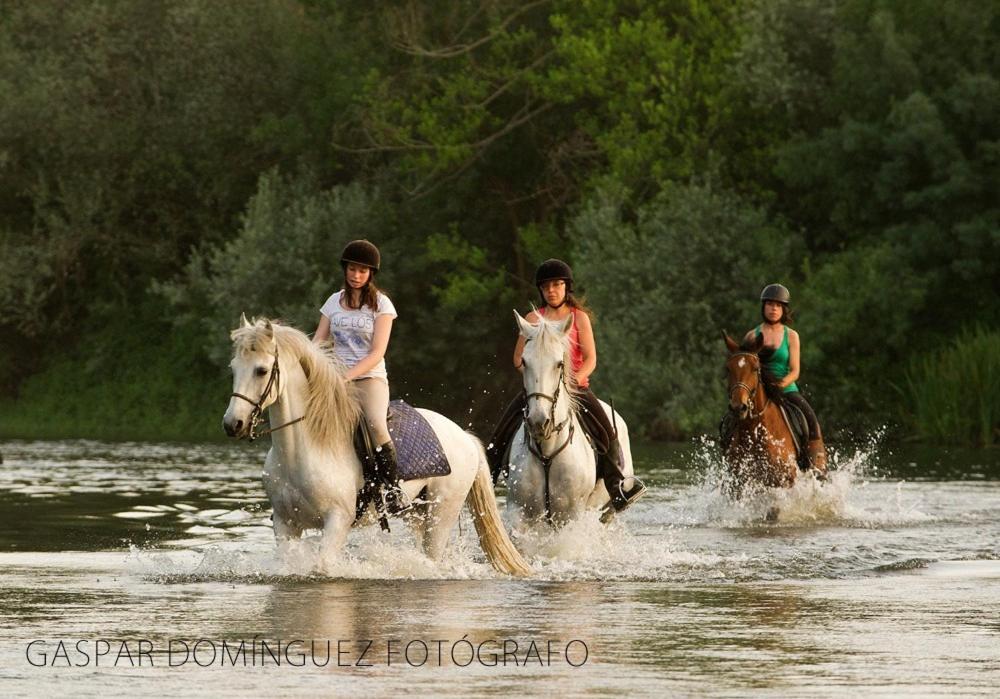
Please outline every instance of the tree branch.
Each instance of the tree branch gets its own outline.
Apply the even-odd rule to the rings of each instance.
[[[469,43],[461,43],[439,48],[426,48],[414,42],[403,39],[395,39],[391,42],[393,47],[410,55],[434,59],[451,59],[467,54],[488,43],[504,32],[511,23],[522,15],[540,6],[551,2],[551,0],[535,0],[524,5],[507,17],[491,32]]]
[[[332,147],[337,151],[355,154],[416,151],[436,151],[448,148],[468,148],[476,151],[480,151],[494,142],[553,106],[553,103],[546,102],[533,109],[528,103],[523,107],[500,129],[477,141],[462,143],[452,143],[442,145],[412,141],[396,145],[379,144],[365,128],[365,133],[372,146],[364,147],[354,147],[333,143]]]

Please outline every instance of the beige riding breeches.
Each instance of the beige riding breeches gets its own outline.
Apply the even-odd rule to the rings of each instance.
[[[365,418],[371,429],[376,442],[376,447],[392,440],[387,425],[387,413],[390,395],[387,381],[380,378],[364,378],[353,381]]]

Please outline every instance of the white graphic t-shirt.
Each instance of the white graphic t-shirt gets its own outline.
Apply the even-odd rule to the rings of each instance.
[[[377,310],[373,312],[371,308],[366,305],[359,309],[345,309],[340,303],[344,291],[338,291],[329,297],[319,311],[330,320],[330,331],[336,355],[343,361],[348,368],[355,366],[358,362],[370,353],[372,348],[375,317],[387,315],[393,318],[397,317],[396,310],[388,297],[379,291],[377,295]],[[372,370],[358,378],[388,378],[384,358]]]

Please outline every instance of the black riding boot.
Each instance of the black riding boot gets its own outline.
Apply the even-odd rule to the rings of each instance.
[[[525,402],[523,393],[519,395],[509,404],[494,430],[486,447],[486,454],[493,480],[495,486],[501,475],[506,476],[509,466],[503,462],[507,449],[517,430],[522,425]]]
[[[619,441],[617,437],[611,435],[607,452],[598,456],[598,467],[601,473],[606,488],[610,496],[610,502],[603,508],[600,519],[604,523],[609,522],[616,513],[623,511],[639,499],[646,491],[645,485],[635,477],[632,478],[632,486],[626,490],[624,486],[626,477],[623,471]]]
[[[379,479],[382,484],[387,512],[392,515],[400,515],[413,508],[413,504],[401,489],[396,452],[393,442],[389,441],[379,447],[375,452],[376,466]]]

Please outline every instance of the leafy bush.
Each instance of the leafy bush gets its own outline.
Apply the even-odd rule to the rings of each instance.
[[[913,269],[901,247],[886,242],[874,245],[862,245],[825,257],[815,272],[808,270],[803,288],[795,290],[794,305],[798,314],[797,328],[801,338],[801,387],[805,391],[828,433],[844,430],[867,430],[894,418],[896,396],[890,386],[902,379],[902,371],[912,348],[914,334],[921,329],[921,311],[927,300],[927,278]]]
[[[77,339],[86,352],[62,354],[24,382],[17,398],[0,400],[0,437],[39,439],[81,437],[101,439],[198,440],[223,438],[220,419],[227,403],[231,382],[223,366],[215,366],[191,349],[200,338],[194,329],[176,329],[163,319],[161,307],[149,297],[111,324],[86,328]]]
[[[912,412],[908,415],[918,435],[927,440],[943,443],[974,443],[985,446],[1000,441],[1000,331],[978,328],[961,333],[948,347],[912,360],[907,376],[905,391]]]

